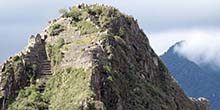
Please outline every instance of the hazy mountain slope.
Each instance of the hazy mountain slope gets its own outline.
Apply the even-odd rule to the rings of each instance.
[[[220,109],[220,94],[219,92],[220,88],[220,84],[218,80],[220,77],[216,74],[211,71],[211,69],[203,68],[196,64],[181,56],[177,53],[174,50],[175,46],[179,45],[182,42],[179,42],[171,47],[168,51],[161,56],[162,59],[167,66],[170,72],[178,82],[184,90],[189,96],[196,97],[205,97],[209,99],[211,103],[212,107],[213,110],[218,110],[219,107]]]
[[[185,95],[183,91],[171,77],[166,68],[158,56],[154,52],[150,46],[147,37],[139,27],[136,20],[133,17],[123,14],[116,9],[112,7],[101,5],[86,5],[82,4],[73,7],[68,11],[63,10],[63,15],[57,19],[50,21],[47,28],[40,34],[39,33],[36,37],[32,36],[26,49],[18,55],[12,57],[3,64],[1,68],[1,109],[18,110],[32,109],[37,110],[47,109],[56,110],[181,110],[204,109],[209,107],[208,101],[204,99],[198,100],[191,100]]]

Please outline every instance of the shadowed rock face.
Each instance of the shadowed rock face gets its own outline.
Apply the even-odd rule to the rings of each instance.
[[[123,14],[113,7],[97,5],[86,5],[82,4],[73,7],[68,11],[64,11],[61,17],[50,22],[42,33],[36,37],[36,41],[40,41],[43,48],[39,47],[28,52],[23,55],[24,57],[33,51],[35,52],[37,63],[36,70],[32,69],[33,77],[29,78],[22,86],[15,84],[16,90],[10,87],[6,87],[10,90],[17,93],[12,94],[6,91],[6,95],[2,95],[2,109],[19,110],[27,108],[33,109],[70,110],[158,110],[187,110],[200,109],[200,106],[196,106],[194,102],[186,96],[182,90],[172,78],[158,56],[154,52],[150,46],[147,37],[139,27],[136,20],[132,17]],[[1,76],[1,81],[12,82],[17,81],[14,74],[23,75],[30,75],[25,71],[15,72],[13,68],[6,72],[9,76],[3,76],[5,69],[2,69]],[[40,77],[45,74],[44,72],[51,72],[50,76]],[[5,83],[3,87],[9,86],[12,83]],[[26,65],[21,66],[13,66],[14,67],[26,68]],[[14,64],[11,59],[7,62]],[[31,45],[36,45],[36,42],[32,42]],[[5,63],[3,68],[8,68]],[[37,55],[46,57],[36,57]],[[51,62],[49,66],[47,62]],[[206,104],[202,104],[206,107]],[[22,60],[23,58],[19,56]]]

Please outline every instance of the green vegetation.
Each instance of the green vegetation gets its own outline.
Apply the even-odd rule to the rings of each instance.
[[[55,24],[50,27],[50,31],[49,35],[51,36],[55,36],[60,34],[60,32],[64,31],[64,26],[60,24]]]
[[[90,44],[92,41],[93,40],[97,37],[95,36],[85,36],[85,37],[80,39],[74,42],[78,45],[83,45]]]
[[[81,110],[78,108],[82,108],[82,102],[87,102],[87,104],[89,99],[93,94],[93,93],[90,88],[90,74],[89,74],[82,69],[78,69],[68,68],[58,72],[47,82],[45,94],[47,96],[50,98],[50,103],[49,108],[53,110]],[[83,109],[87,110],[86,108]]]
[[[76,24],[78,28],[81,32],[81,34],[90,34],[98,31],[98,30],[95,25],[94,26],[91,22],[85,21],[81,21]]]
[[[128,27],[120,27],[119,30],[118,34],[119,36],[123,36],[130,31],[127,31],[130,29],[125,29]]]
[[[119,71],[121,70],[116,71],[116,69],[111,66],[105,66],[103,67],[105,71],[106,71],[108,76],[106,79],[105,85],[107,86],[104,91],[108,91],[109,87],[112,92],[111,95],[116,94],[122,96],[126,93],[127,96],[132,99],[128,102],[125,103],[127,104],[126,106],[130,107],[136,110],[144,110],[146,109],[146,105],[143,105],[146,103],[150,105],[148,106],[156,107],[153,109],[159,109],[161,105],[162,106],[168,109],[170,102],[168,97],[170,97],[164,92],[165,91],[158,86],[157,86],[149,82],[148,80],[140,78],[140,76],[136,66],[129,65],[129,69],[123,70],[124,72]],[[109,101],[112,99],[107,99],[102,101],[105,102],[105,106],[109,107],[110,108],[114,106],[115,104],[116,103]],[[158,100],[165,100],[165,103],[158,102]]]
[[[114,81],[113,80],[112,76],[108,76],[108,78],[106,78],[110,81]]]
[[[13,68],[15,80],[16,78],[17,80],[20,79],[21,75],[22,74],[24,70],[24,66],[22,62],[22,59],[18,57],[18,58],[15,59],[17,60],[13,60]],[[29,73],[29,76],[33,76],[34,71],[37,71],[32,69]]]
[[[80,17],[85,19],[86,17],[87,19],[88,15],[97,16],[109,16],[110,18],[111,14],[109,10],[111,10],[111,7],[105,7],[97,5],[88,6],[84,5],[79,5],[81,6],[75,6],[71,8],[71,9],[67,11],[65,9],[65,12],[62,8],[61,14],[62,13],[64,17],[69,17],[73,18],[73,20],[77,22],[79,20],[83,20],[78,18],[80,18]]]
[[[108,59],[112,59],[114,57],[113,53],[114,47],[110,45],[109,44],[106,48],[106,51],[108,55]]]
[[[80,6],[75,6],[68,10],[62,9],[60,11],[63,15],[63,17],[72,18],[71,24],[73,25],[71,26],[77,27],[81,32],[81,34],[89,34],[93,33],[106,31],[106,29],[109,29],[109,32],[115,36],[124,37],[128,35],[132,35],[132,32],[129,32],[132,21],[134,21],[133,17],[129,16],[125,16],[116,9],[112,7],[97,5],[89,5],[91,6],[85,5],[78,5]],[[55,33],[57,33],[56,30]]]
[[[94,105],[92,105],[96,103],[89,99],[93,96],[93,93],[90,87],[90,76],[87,72],[82,69],[79,69],[67,68],[62,70],[58,72],[47,81],[45,87],[46,85],[45,90],[40,92],[40,90],[42,86],[39,84],[31,85],[19,91],[19,93],[15,101],[9,105],[9,110],[43,110],[47,109],[56,110],[81,110],[82,107],[83,109],[84,110],[89,110],[89,107],[95,106]],[[87,107],[83,107],[83,103],[87,103],[88,105]]]
[[[87,11],[90,11],[87,13],[90,13],[92,15],[99,15],[103,13],[101,12],[105,10],[103,10],[104,8],[100,6],[93,6],[93,8],[91,8]]]
[[[57,65],[61,62],[63,57],[63,52],[62,54],[61,49],[65,44],[65,42],[63,38],[59,38],[61,39],[58,39],[56,43],[53,45],[48,44],[47,46],[47,50],[49,54],[49,55],[51,58],[52,65],[56,66]]]
[[[117,36],[114,36],[115,40],[120,43],[126,45],[126,43],[124,39],[119,36],[115,35]]]
[[[84,52],[85,50],[85,48],[83,48],[82,47],[81,52]]]
[[[65,10],[63,9],[59,11],[63,14],[63,18],[64,17],[72,18],[72,25],[78,27],[78,28],[82,33],[83,34],[88,34],[93,33],[98,31],[97,27],[101,27],[100,28],[99,30],[104,31],[108,27],[112,26],[113,21],[117,21],[118,21],[121,15],[121,14],[117,9],[110,7],[104,7],[100,5],[93,5],[89,6],[85,5],[81,5],[79,6],[75,6],[73,7],[69,10]],[[119,24],[114,24],[117,25]],[[117,22],[113,22],[115,23]]]
[[[159,69],[164,72],[167,73],[168,73],[168,71],[165,65],[162,61],[159,60],[158,63]]]
[[[80,10],[76,7],[72,7],[74,8],[70,8],[72,9],[68,11],[63,14],[64,17],[69,17],[74,18],[72,19],[76,22],[80,20],[79,17],[81,15]]]
[[[1,77],[2,77],[6,78],[1,82],[1,85],[4,85],[8,82],[6,81],[12,77],[12,74],[15,80],[16,81],[20,80],[21,76],[21,74],[22,74],[24,70],[24,66],[22,62],[22,59],[18,56],[16,56],[14,57],[9,58],[11,59],[10,61],[11,63],[6,64],[5,67],[4,71],[1,72]],[[33,69],[32,71],[26,73],[33,75],[30,73],[33,73]]]
[[[11,58],[13,62],[15,62],[19,60],[21,58],[19,56],[15,56]]]
[[[112,71],[112,67],[108,65],[104,66],[103,68],[106,72],[111,73]]]
[[[114,8],[110,7],[105,7],[97,5],[93,5],[95,6],[91,6],[88,11],[90,12],[87,12],[91,15],[96,16],[99,18],[93,19],[93,22],[102,27],[104,27],[114,20],[118,17],[120,16],[120,14],[118,10]]]
[[[9,94],[9,95],[4,98],[8,99],[6,101],[6,106],[8,106],[10,104],[17,102],[15,99],[16,96],[17,98],[17,93],[19,93],[20,89],[24,88],[24,86],[26,86],[32,83],[32,79],[34,79],[36,74],[35,74],[38,68],[38,65],[36,64],[31,65],[30,62],[30,60],[22,59],[24,57],[18,56],[13,56],[15,57],[11,57],[9,61],[11,63],[8,63],[4,65],[4,69],[1,73],[1,77],[5,79],[1,80],[1,86],[4,87],[6,85],[12,84],[10,85],[14,88],[13,89]],[[23,60],[25,60],[26,65],[25,66]],[[0,95],[3,96],[3,94]],[[12,79],[14,80],[11,80]]]
[[[5,67],[4,71],[0,72],[1,73],[1,77],[4,77],[4,80],[1,81],[1,85],[3,86],[7,84],[8,82],[7,81],[10,77],[11,73],[13,73],[13,66],[10,64],[6,64]]]
[[[102,41],[103,40],[108,37],[107,36],[106,34],[100,34],[102,35],[98,36],[98,40]]]
[[[38,91],[39,87],[36,85],[31,85],[30,87],[26,87],[25,89],[19,91],[19,93],[16,99],[17,100],[13,102],[13,103],[9,105],[9,110],[44,110],[48,108],[48,103],[45,97]]]
[[[108,54],[112,54],[113,52],[114,47],[112,45],[108,45],[106,48],[106,50]]]

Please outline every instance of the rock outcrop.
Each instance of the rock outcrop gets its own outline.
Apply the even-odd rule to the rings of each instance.
[[[15,99],[18,94],[17,92],[27,86],[30,86],[31,83],[35,83],[35,80],[40,77],[42,77],[41,73],[42,74],[45,74],[45,72],[51,74],[50,66],[48,64],[47,72],[45,69],[45,62],[49,61],[47,57],[44,38],[43,40],[39,34],[36,37],[31,35],[28,45],[24,50],[16,55],[9,58],[9,60],[5,61],[2,65],[1,70],[0,68],[1,76],[0,84],[1,90],[1,97],[0,101],[1,109],[4,110],[10,102],[11,101]]]
[[[97,5],[88,5],[83,4],[73,7],[68,11],[64,11],[61,17],[49,22],[50,23],[41,34],[31,38],[28,49],[20,55],[11,58],[4,64],[1,70],[1,108],[11,110],[37,109],[66,110],[155,110],[192,110],[197,109],[202,110],[207,107],[208,103],[200,103],[201,101],[192,100],[185,95],[183,91],[169,74],[168,71],[158,56],[153,51],[145,34],[139,27],[137,22],[133,17],[123,14],[113,7]],[[27,57],[30,59],[25,59]]]

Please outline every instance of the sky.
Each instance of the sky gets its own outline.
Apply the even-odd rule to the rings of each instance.
[[[67,8],[73,5],[80,3],[90,3],[88,4],[101,3],[111,5],[119,9],[126,14],[134,16],[138,21],[140,26],[145,32],[150,41],[151,45],[157,54],[160,55],[164,52],[172,45],[179,41],[184,40],[188,42],[184,46],[180,47],[178,52],[184,56],[196,62],[195,58],[204,54],[204,53],[207,48],[212,55],[207,57],[212,57],[219,54],[215,51],[219,51],[220,46],[217,41],[220,41],[219,37],[220,29],[220,0],[133,0],[87,0],[67,0],[63,1],[59,0],[37,0],[33,1],[29,0],[21,0],[17,1],[13,0],[0,0],[0,62],[6,59],[10,56],[22,50],[27,44],[28,39],[32,34],[36,34],[42,31],[47,24],[49,20],[50,20],[59,16],[58,10],[63,8]],[[202,48],[201,51],[197,52],[197,48]],[[196,52],[196,56],[192,54]],[[194,43],[199,45],[193,45]],[[195,46],[192,49],[191,46]]]

